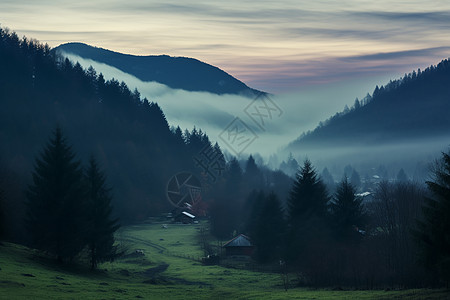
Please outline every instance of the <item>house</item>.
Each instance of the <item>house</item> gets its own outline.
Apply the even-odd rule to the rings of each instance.
[[[190,224],[195,222],[195,216],[185,211],[182,211],[182,212],[175,216],[174,221],[176,222],[180,222],[184,224]]]
[[[226,254],[226,256],[249,256],[253,255],[255,248],[255,247],[251,242],[250,238],[242,234],[240,234],[234,238],[223,245],[223,248],[225,248]]]

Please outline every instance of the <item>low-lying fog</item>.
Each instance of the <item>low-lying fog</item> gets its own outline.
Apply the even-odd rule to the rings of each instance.
[[[163,110],[170,125],[191,130],[194,126],[203,130],[213,142],[217,141],[225,152],[243,159],[251,153],[259,153],[267,163],[271,154],[278,153],[278,159],[272,159],[271,166],[277,168],[279,163],[287,158],[288,151],[279,151],[303,132],[314,129],[319,123],[337,112],[342,111],[345,105],[352,106],[356,97],[362,99],[368,92],[372,92],[375,85],[382,85],[391,78],[371,78],[324,85],[319,85],[293,93],[271,95],[265,106],[258,105],[260,115],[255,114],[254,99],[236,95],[218,95],[205,92],[191,92],[174,89],[155,82],[144,82],[111,66],[82,58],[71,54],[63,54],[73,61],[77,61],[85,68],[92,66],[108,80],[114,78],[127,84],[131,90],[138,89],[142,97],[147,97],[150,101],[157,102]],[[365,147],[338,147],[331,149],[310,149],[302,151],[293,151],[294,157],[300,161],[307,157],[320,168],[328,166],[340,169],[347,164],[373,165],[386,164],[393,164],[408,168],[412,172],[418,161],[431,161],[449,146],[449,138],[430,138],[429,140],[404,142],[396,144]],[[239,131],[247,125],[247,136],[240,145],[231,143],[229,132],[233,128]]]

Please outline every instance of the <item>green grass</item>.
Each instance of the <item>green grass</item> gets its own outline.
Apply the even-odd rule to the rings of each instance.
[[[124,227],[118,234],[118,239],[127,245],[129,252],[142,248],[146,256],[125,257],[113,263],[100,264],[98,271],[90,272],[87,267],[78,265],[58,265],[51,259],[44,256],[38,252],[16,244],[4,243],[0,247],[0,299],[163,299],[167,300],[176,299],[443,299],[450,298],[450,294],[443,290],[364,291],[334,291],[325,289],[315,290],[303,288],[292,288],[285,292],[279,274],[253,272],[248,270],[230,269],[218,266],[203,266],[196,260],[178,257],[182,255],[197,258],[203,255],[197,241],[197,234],[200,225],[169,225],[166,230],[157,224]]]

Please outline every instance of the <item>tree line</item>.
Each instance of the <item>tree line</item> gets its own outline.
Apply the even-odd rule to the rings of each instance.
[[[337,185],[334,193],[330,196],[325,185],[309,160],[305,161],[296,174],[287,200],[284,204],[275,193],[259,190],[250,192],[241,213],[243,226],[234,232],[241,232],[250,236],[257,249],[253,258],[261,264],[276,265],[282,260],[290,271],[296,273],[298,284],[312,286],[338,286],[363,288],[398,287],[417,287],[449,285],[448,263],[450,247],[448,236],[450,225],[447,218],[450,213],[450,153],[443,153],[433,172],[434,180],[426,182],[426,186],[403,179],[392,182],[382,180],[377,186],[372,200],[366,201],[359,197],[354,186],[346,176]],[[212,214],[211,219],[212,233],[220,238],[224,236],[215,228],[219,225]]]
[[[74,152],[67,142],[59,126],[35,163],[35,170],[32,177],[32,183],[27,190],[26,227],[31,236],[30,245],[56,257],[59,263],[65,260],[72,260],[83,251],[89,259],[91,268],[95,269],[100,262],[114,259],[119,254],[115,244],[114,233],[119,227],[118,219],[112,217],[111,191],[106,184],[106,177],[94,157],[91,157],[87,167],[83,169]]]

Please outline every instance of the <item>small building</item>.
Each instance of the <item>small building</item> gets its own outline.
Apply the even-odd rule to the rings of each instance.
[[[195,216],[185,211],[182,211],[180,214],[176,215],[174,221],[176,222],[180,222],[184,224],[189,224],[194,223],[195,219]]]
[[[252,256],[254,252],[255,248],[255,247],[251,242],[250,238],[242,234],[240,234],[234,238],[223,245],[223,248],[224,246],[226,252],[226,256]]]

